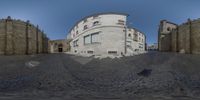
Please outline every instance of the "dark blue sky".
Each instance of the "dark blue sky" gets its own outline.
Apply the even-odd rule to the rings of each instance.
[[[200,18],[200,0],[0,0],[0,18],[7,18],[5,17],[10,16],[13,18],[25,20],[30,20],[32,24],[38,25],[45,31],[50,39],[62,39],[66,38],[67,33],[72,26],[83,17],[96,13],[101,12],[120,12],[127,13],[130,15],[128,19],[131,26],[137,28],[145,33],[147,37],[147,43],[153,43],[157,42],[157,32],[159,23],[161,19],[166,19],[175,23],[180,24],[184,22],[189,18],[193,19]]]

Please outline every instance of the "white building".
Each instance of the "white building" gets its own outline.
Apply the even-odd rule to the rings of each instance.
[[[70,44],[71,46],[71,53],[79,55],[86,56],[97,55],[95,56],[110,55],[118,56],[125,55],[132,55],[132,54],[145,51],[145,47],[146,39],[145,35],[141,32],[133,28],[128,28],[126,24],[127,22],[127,14],[117,13],[102,13],[93,15],[84,18],[75,24],[75,25],[70,31],[67,38],[69,39],[69,36],[72,40]]]

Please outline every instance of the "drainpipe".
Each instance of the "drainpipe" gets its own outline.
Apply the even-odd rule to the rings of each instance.
[[[126,42],[127,38],[127,26],[125,24],[125,54],[127,54],[127,40]]]

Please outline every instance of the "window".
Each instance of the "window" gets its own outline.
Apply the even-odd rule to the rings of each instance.
[[[127,46],[131,46],[131,41],[127,41]]]
[[[80,34],[78,33],[80,32],[76,31],[76,35]]]
[[[99,21],[95,21],[93,24],[93,26],[95,26],[99,24]]]
[[[78,47],[78,40],[75,40],[73,43],[74,48],[75,47]]]
[[[84,36],[84,44],[90,44],[91,43],[91,39],[90,35],[86,35],[88,36]]]
[[[119,23],[124,23],[126,21],[122,20],[118,20]]]
[[[98,43],[100,42],[99,36],[99,32],[95,32],[97,33],[93,33],[90,35],[84,36],[84,44]]]
[[[108,54],[117,54],[117,51],[108,51]]]
[[[128,37],[131,37],[131,34],[129,32]]]
[[[95,52],[93,51],[87,51],[88,54],[93,54]]]
[[[88,29],[88,26],[86,24],[84,27],[84,30]]]
[[[99,43],[100,41],[99,36],[99,32],[91,34],[91,42],[94,43]]]
[[[123,20],[118,20],[118,24],[121,25],[125,25],[125,21]]]
[[[171,31],[171,28],[169,27],[168,26],[167,31]]]
[[[75,53],[77,53],[77,50],[74,50]]]

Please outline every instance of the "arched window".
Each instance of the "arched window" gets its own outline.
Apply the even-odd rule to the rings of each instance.
[[[167,31],[171,31],[171,28],[169,27],[168,26]]]
[[[80,34],[78,33],[80,32],[76,31],[76,35]]]
[[[88,26],[86,24],[84,27],[84,30],[88,29]]]
[[[131,37],[131,34],[129,32],[128,37]]]
[[[93,24],[93,26],[95,26],[99,24],[99,21],[95,21]]]

